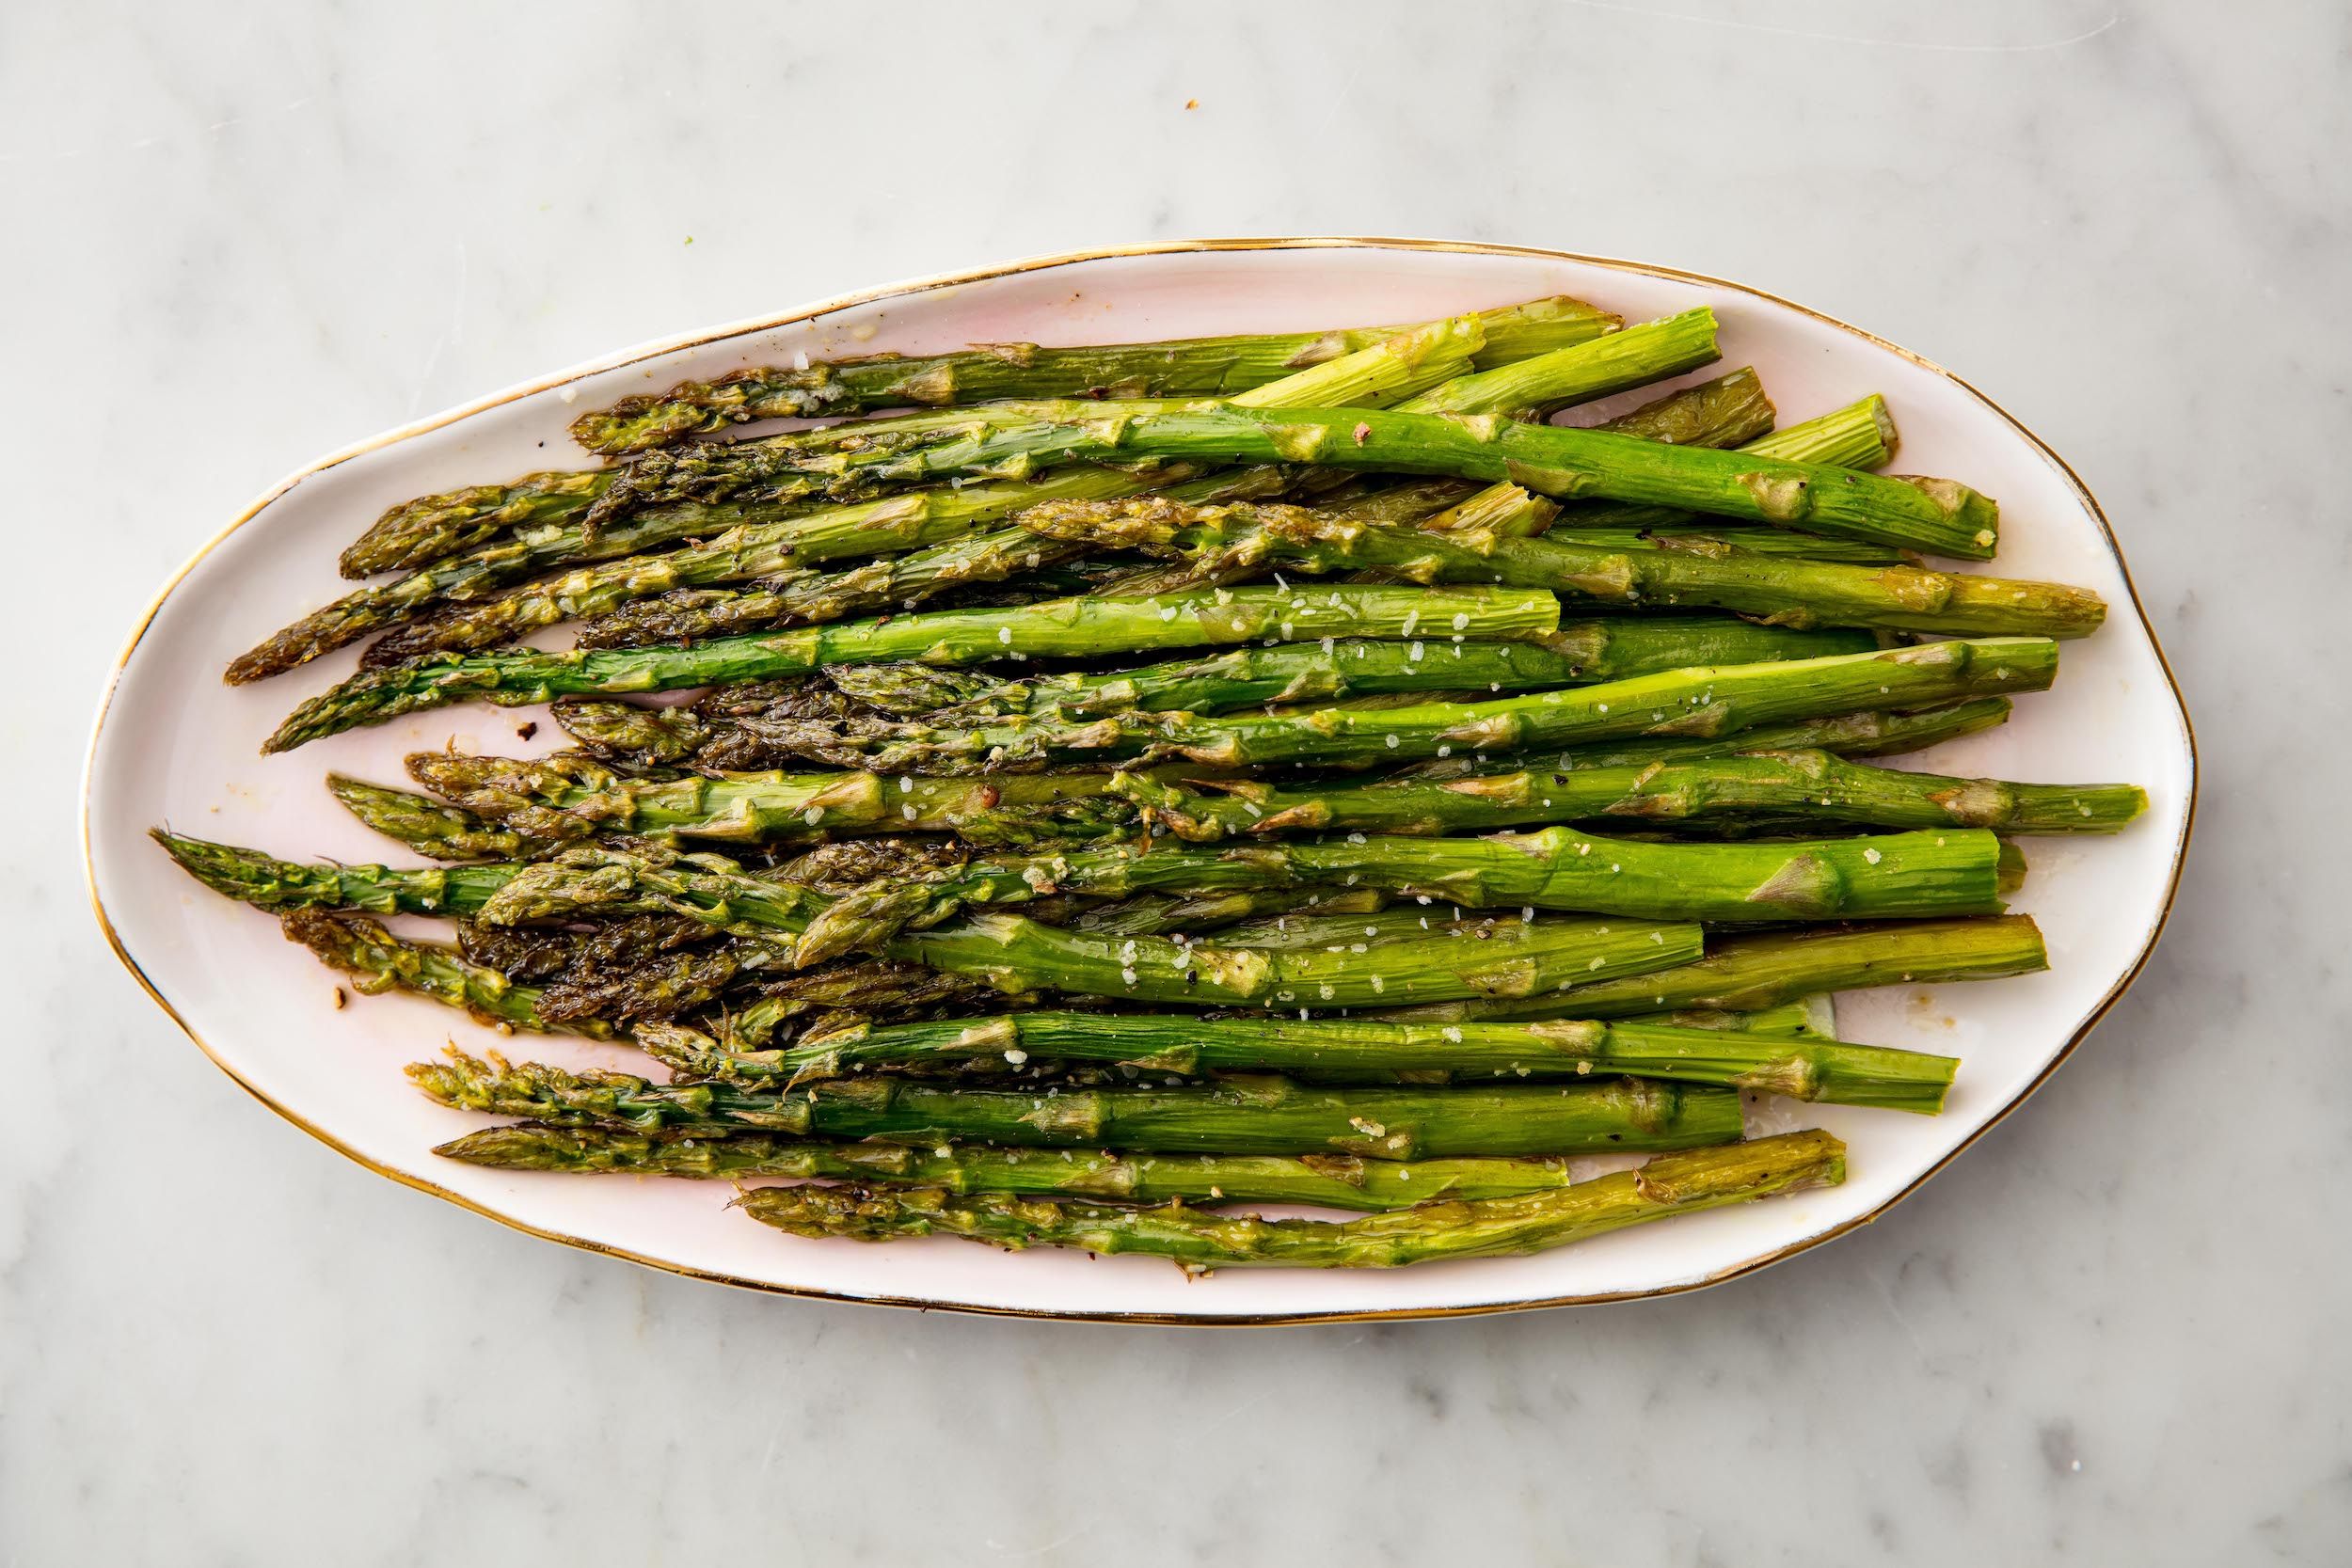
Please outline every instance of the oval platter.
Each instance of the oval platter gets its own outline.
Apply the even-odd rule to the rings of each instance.
[[[1198,241],[1057,256],[901,285],[627,353],[505,391],[326,457],[282,482],[196,553],[134,631],[98,709],[83,793],[87,868],[100,924],[128,968],[216,1065],[279,1115],[374,1171],[532,1234],[693,1276],[787,1294],[1042,1317],[1220,1323],[1426,1317],[1645,1297],[1716,1283],[1785,1259],[1880,1216],[2031,1094],[2132,981],[2155,943],[2176,887],[2194,812],[2195,755],[2187,718],[2104,514],[2063,461],[1997,405],[1940,367],[1831,318],[1744,286],[1662,267],[1515,247],[1392,239]],[[1844,1037],[1959,1054],[1964,1061],[1947,1113],[1932,1118],[1764,1101],[1750,1106],[1752,1132],[1824,1125],[1851,1145],[1846,1185],[1623,1232],[1544,1255],[1381,1272],[1232,1271],[1194,1282],[1162,1261],[1049,1252],[1011,1256],[946,1238],[882,1246],[793,1239],[727,1212],[720,1184],[506,1173],[436,1159],[432,1146],[481,1123],[410,1090],[399,1069],[453,1039],[476,1052],[503,1042],[437,1005],[400,995],[341,1001],[333,977],[262,914],[230,905],[189,880],[144,836],[157,823],[297,858],[394,859],[321,787],[330,768],[392,784],[405,752],[444,745],[514,753],[548,751],[550,725],[524,742],[531,710],[449,708],[263,759],[258,743],[294,703],[351,672],[355,649],[254,687],[222,685],[226,661],[269,631],[342,592],[335,554],[389,503],[585,458],[564,434],[574,415],[628,395],[749,365],[884,351],[928,354],[984,341],[1100,342],[1423,319],[1559,292],[1645,320],[1706,303],[1721,319],[1724,366],[1753,364],[1788,421],[1881,391],[1901,428],[1900,470],[1957,477],[2002,501],[2001,575],[2065,580],[2097,589],[2112,608],[2099,635],[2067,646],[2056,690],[2022,700],[2013,721],[1897,764],[2026,780],[2136,781],[2150,790],[2151,812],[2113,839],[2024,841],[2032,874],[2012,906],[2038,918],[2054,959],[2050,973],[1995,983],[1850,993],[1839,1000]],[[644,1067],[628,1049],[555,1038],[531,1041],[531,1054],[570,1066]]]

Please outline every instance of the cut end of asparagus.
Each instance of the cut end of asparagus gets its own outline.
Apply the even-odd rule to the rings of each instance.
[[[1650,1220],[1841,1182],[1846,1173],[1844,1146],[1831,1134],[1814,1130],[1654,1159],[1642,1167],[1537,1194],[1473,1201],[1441,1200],[1385,1214],[1339,1223],[1232,1216],[1178,1205],[1143,1209],[1031,1199],[998,1194],[953,1195],[945,1188],[810,1184],[755,1189],[737,1200],[752,1218],[796,1236],[877,1242],[937,1234],[954,1235],[1011,1250],[1048,1245],[1166,1257],[1195,1275],[1228,1266],[1393,1267],[1425,1261],[1533,1253]]]
[[[1891,461],[1899,450],[1899,435],[1890,408],[1882,395],[1874,393],[1862,400],[1857,405],[1868,418],[1877,433],[1883,452],[1880,463]],[[1863,465],[1875,467],[1878,464]]]

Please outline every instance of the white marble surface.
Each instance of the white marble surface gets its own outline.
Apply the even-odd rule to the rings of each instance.
[[[0,448],[17,578],[10,645],[43,661],[1,709],[6,944],[22,1009],[5,1058],[19,1094],[0,1152],[0,1562],[711,1560],[723,1552],[821,1562],[1267,1560],[1614,1562],[2344,1561],[2352,1554],[2344,1236],[2352,1212],[2342,898],[2352,842],[2289,806],[2296,770],[2345,756],[2343,698],[2305,651],[2352,589],[2344,529],[2350,32],[2341,7],[1793,5],[1247,6],[814,7],[306,7],[13,8],[0,14],[0,274],[7,300]],[[71,816],[86,715],[120,637],[163,576],[262,486],[325,448],[596,351],[891,277],[1088,244],[1199,233],[1423,233],[1547,245],[1687,264],[1791,294],[1948,362],[2054,442],[2107,503],[2199,721],[2206,775],[2201,829],[2173,927],[2149,974],[2038,1100],[1882,1223],[1788,1266],[1713,1292],[1636,1307],[1451,1323],[1255,1332],[1078,1328],[769,1301],[534,1243],[370,1176],[272,1118],[206,1064],[116,966],[87,916]]]

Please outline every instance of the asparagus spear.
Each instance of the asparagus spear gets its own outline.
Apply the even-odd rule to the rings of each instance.
[[[497,966],[474,961],[459,948],[395,937],[376,922],[358,915],[333,916],[314,909],[293,909],[280,917],[287,937],[307,946],[324,962],[353,976],[362,995],[403,990],[459,1008],[478,1021],[502,1028],[613,1037],[640,1020],[667,1018],[704,1006],[741,976],[784,969],[792,950],[755,941],[733,940],[702,951],[643,951],[617,964],[594,962],[594,949],[615,950],[618,942],[591,942],[584,974],[561,975],[546,986],[515,980]],[[784,1018],[813,1009],[828,990],[819,983],[786,999],[808,1004],[796,1008],[763,998],[756,1030],[763,1036]],[[909,982],[897,987],[891,1001],[917,1006],[933,1005],[935,988]],[[957,999],[969,1003],[977,999],[959,991]]]
[[[544,839],[466,809],[408,792],[373,784],[332,771],[326,776],[329,792],[367,826],[432,859],[458,861],[531,859],[551,851],[557,841]]]
[[[603,455],[628,454],[755,420],[809,418],[914,404],[941,405],[1007,398],[1096,396],[1228,396],[1380,342],[1411,328],[1362,327],[1327,332],[1184,340],[1149,343],[1049,349],[1024,343],[984,345],[962,353],[914,357],[890,355],[746,369],[705,382],[684,381],[662,394],[635,396],[580,417],[570,428],[580,445]],[[1498,364],[1611,333],[1621,318],[1565,295],[1478,314],[1485,340],[1477,363]]]
[[[1123,671],[1055,673],[1019,680],[979,676],[952,703],[895,702],[886,688],[903,679],[922,680],[923,666],[875,666],[848,676],[859,705],[900,714],[977,720],[1050,711],[1073,720],[1136,710],[1213,712],[1268,705],[1326,702],[1373,694],[1496,685],[1518,690],[1611,678],[1730,652],[1761,659],[1851,649],[1806,636],[1694,618],[1677,621],[1581,623],[1559,626],[1542,642],[1466,642],[1461,658],[1441,669],[1413,656],[1407,642],[1357,640],[1241,648]]]
[[[1015,845],[1071,837],[1094,837],[1133,827],[1137,818],[1126,800],[1106,794],[1112,780],[1102,774],[1021,775],[985,782],[965,778],[889,778],[869,772],[760,773],[652,781],[627,778],[577,754],[530,760],[422,752],[406,759],[411,775],[427,788],[463,803],[467,816],[506,826],[497,830],[533,848],[615,833],[753,844],[850,832],[954,832],[978,843]]]
[[[279,861],[252,849],[209,842],[155,829],[150,834],[189,875],[225,895],[275,913],[305,909],[362,911],[381,915],[401,913],[464,917],[475,914],[520,868],[514,863],[407,869],[327,863],[310,864]]]
[[[1510,537],[1471,530],[1401,530],[1365,526],[1296,506],[1241,503],[1202,507],[1165,497],[1149,496],[1119,501],[1047,501],[1017,515],[1021,526],[1047,536],[1203,562],[1273,563],[1309,573],[1371,569],[1418,581],[1491,582],[1550,591],[1604,604],[1708,606],[1796,626],[1840,625],[1947,634],[2084,636],[2096,629],[2106,610],[2098,594],[2066,585],[1934,572],[1914,567],[1871,567],[1778,557],[1753,551],[1644,548],[1614,551],[1542,537]]]
[[[1881,757],[1914,752],[2006,722],[2013,705],[2007,697],[1985,697],[1903,712],[1866,711],[1754,727],[1713,737],[1632,739],[1567,747],[1549,759],[1557,769],[1675,764],[1758,751],[1826,751],[1842,757]],[[1389,776],[1397,781],[1467,777],[1492,770],[1482,752],[1420,762]]]
[[[1517,912],[1496,914],[1438,906],[1409,898],[1367,909],[1331,907],[1336,899],[1303,908],[1295,905],[1216,929],[1213,939],[1220,944],[1269,950],[1364,951],[1367,945],[1438,938],[1462,942],[1515,943],[1556,924],[1558,917],[1547,914],[1529,918]]]
[[[1317,891],[1304,895],[1285,889],[1247,889],[1197,896],[1140,895],[1106,902],[1077,901],[1066,913],[1054,912],[1055,899],[1040,900],[1031,915],[1079,931],[1108,936],[1179,936],[1182,942],[1195,940],[1193,933],[1218,931],[1231,925],[1310,904],[1318,909],[1364,912],[1385,906],[1388,895],[1364,888],[1341,894]]]
[[[546,943],[564,949],[545,985],[528,983],[444,944],[400,939],[366,917],[297,908],[280,917],[288,938],[305,944],[326,964],[353,975],[363,995],[403,990],[461,1009],[481,1022],[506,1028],[611,1037],[643,1020],[666,1019],[708,1004],[739,977],[756,976],[763,990],[758,999],[726,1020],[729,1038],[756,1048],[787,1021],[806,1017],[865,1020],[917,1017],[945,1006],[971,1008],[1005,1003],[1004,993],[950,976],[873,963],[835,963],[795,973],[781,968],[790,962],[791,949],[739,936],[701,951],[653,950],[621,954],[617,931]]]
[[[468,962],[453,950],[435,944],[411,942],[392,936],[378,922],[358,916],[339,917],[304,908],[284,913],[280,922],[288,938],[308,947],[325,963],[352,976],[356,990],[370,996],[396,990],[416,992],[460,1008],[481,1021],[508,1028],[542,1032],[560,1027],[596,1037],[611,1037],[613,1028],[600,1020],[581,1019],[558,1026],[539,1015],[539,989],[512,983],[500,971]]]
[[[738,722],[766,717],[770,711],[761,702],[731,700],[764,689],[729,688],[689,707],[652,708],[624,703],[568,700],[555,705],[554,714],[575,744],[603,758],[645,770],[685,765],[720,772],[759,770],[790,761],[796,743],[769,745],[770,727]],[[1883,756],[1915,751],[2004,722],[2012,706],[2007,698],[1989,697],[1904,713],[1870,711],[1764,726],[1712,738],[1677,738],[1608,742],[1566,749],[1552,761],[1559,768],[1642,765],[1732,754],[1747,750],[1826,750],[1844,756]],[[1418,762],[1390,776],[1400,780],[1464,777],[1485,770],[1485,756],[1458,751],[1454,755]],[[798,717],[779,706],[776,718]]]
[[[418,498],[392,507],[342,554],[342,570],[350,578],[420,566],[497,537],[513,527],[541,522],[578,521],[590,540],[617,520],[621,499],[639,510],[633,488],[644,476],[644,464],[664,456],[658,451],[637,466],[531,475],[510,485],[487,485]],[[1457,318],[1407,328],[1235,396],[1241,405],[1340,404],[1397,400],[1462,372],[1486,339],[1481,318]],[[788,436],[740,444],[737,463],[755,460],[761,453],[838,447],[845,434],[833,430],[818,436]],[[764,500],[790,500],[814,489],[806,483],[771,484]],[[950,421],[951,429],[986,425],[989,415],[969,411]],[[723,499],[707,486],[697,499]]]
[[[1379,1015],[1402,1020],[1432,1022],[1546,1018],[1614,1018],[1668,1008],[1757,1009],[1824,991],[1890,985],[1997,978],[2044,970],[2049,963],[2040,932],[2028,916],[2006,916],[1969,920],[1928,921],[1739,935],[1714,940],[1704,958],[1626,980],[1601,980],[1538,996],[1411,1007]]]
[[[1197,787],[1171,778],[1120,778],[1113,787],[1143,807],[1151,822],[1191,843],[1299,831],[1354,831],[1381,833],[1441,833],[1621,818],[1640,823],[1699,821],[1783,812],[1806,820],[1898,829],[1974,828],[2016,833],[2117,832],[2146,809],[2146,793],[2136,786],[2033,784],[1906,772],[1844,762],[1823,751],[1772,752],[1641,766],[1500,773],[1446,781],[1406,781],[1351,785],[1289,786],[1239,778]]]
[[[1047,714],[969,726],[898,725],[888,733],[829,745],[829,760],[890,772],[1025,769],[1064,762],[1107,763],[1174,756],[1230,770],[1272,765],[1369,767],[1466,752],[1499,753],[1634,739],[1704,740],[1794,721],[1921,706],[1994,693],[2045,689],[2056,675],[2058,643],[2035,639],[1986,639],[1788,661],[1688,669],[1592,686],[1506,696],[1481,703],[1429,703],[1410,707],[1222,715],[1134,712],[1080,721]],[[559,708],[559,720],[578,738],[594,726]],[[1451,646],[1438,643],[1425,657],[1450,661]]]
[[[446,1061],[412,1063],[407,1073],[425,1093],[450,1106],[557,1124],[719,1135],[744,1130],[932,1146],[961,1138],[1010,1146],[1162,1152],[1297,1155],[1334,1153],[1393,1161],[1468,1156],[1554,1155],[1692,1148],[1735,1140],[1741,1122],[1738,1095],[1729,1089],[1634,1079],[1596,1079],[1563,1085],[1429,1090],[1404,1088],[1310,1088],[1277,1078],[1230,1079],[1214,1085],[1066,1090],[945,1088],[913,1080],[879,1078],[818,1084],[785,1095],[713,1084],[662,1085],[618,1072],[572,1073],[544,1065],[483,1062],[452,1049]]]
[[[949,911],[1028,901],[1048,891],[1114,897],[1139,892],[1209,893],[1260,887],[1371,887],[1474,908],[1524,907],[1662,921],[1750,922],[1763,920],[1914,917],[1998,912],[2012,869],[1995,834],[1966,828],[1793,843],[1645,842],[1549,828],[1535,832],[1460,839],[1349,834],[1344,840],[1262,842],[1232,849],[1106,847],[969,863],[927,887],[903,873],[887,874],[854,897],[862,917],[882,920],[884,907],[916,925],[934,923]],[[565,908],[578,901],[571,885],[585,881],[602,896],[621,896],[640,856],[582,848],[529,869],[491,902],[487,919],[511,905],[547,899]],[[692,896],[729,902],[728,885],[712,881]]]
[[[476,697],[504,705],[527,705],[567,693],[651,691],[806,673],[830,665],[915,658],[938,664],[976,663],[1001,658],[1076,657],[1239,642],[1267,638],[1312,641],[1328,636],[1406,637],[1423,624],[1448,625],[1479,640],[1536,640],[1558,625],[1558,601],[1550,594],[1515,590],[1351,587],[1304,594],[1248,589],[1173,600],[1067,599],[1004,610],[948,611],[730,639],[696,645],[551,654],[527,650],[473,656],[428,657],[361,673],[301,705],[265,744],[264,752],[282,752],[338,732]]]
[[[1741,1011],[1704,1008],[1687,1008],[1665,1012],[1626,1015],[1624,1022],[1661,1024],[1687,1028],[1716,1029],[1826,1039],[1836,1039],[1835,998],[1827,994],[1818,994],[1767,1007]]]
[[[922,930],[902,930],[877,944],[879,958],[981,980],[1009,994],[1048,990],[1152,1005],[1272,1007],[1398,1006],[1483,996],[1530,996],[1563,986],[1685,964],[1704,950],[1699,927],[1680,924],[1557,922],[1533,927],[1525,941],[1498,944],[1439,941],[1391,944],[1376,955],[1267,953],[1138,935],[1108,935],[1064,929],[993,912]],[[306,865],[158,831],[152,835],[191,875],[221,894],[275,912],[310,908],[461,916],[482,914],[493,896],[530,868],[510,864],[402,870],[379,866]],[[811,890],[707,869],[700,862],[665,868],[636,856],[620,886],[597,905],[594,884],[565,883],[568,908],[544,897],[513,916],[589,913],[659,895],[664,911],[781,943],[807,929],[832,900]],[[853,926],[834,935],[834,951],[847,951],[863,933]],[[806,943],[799,943],[795,961],[814,962]]]
[[[882,557],[846,569],[769,579],[765,585],[747,589],[692,589],[631,600],[587,619],[575,645],[589,649],[709,640],[789,622],[810,625],[838,620],[858,612],[912,610],[949,592],[1044,571],[1083,561],[1086,546],[1046,540],[1017,527],[964,535],[909,554]],[[418,628],[416,640],[384,639],[387,655],[419,652],[426,647],[482,646],[477,637],[451,638],[437,626]]]
[[[1655,1219],[1841,1182],[1845,1175],[1844,1145],[1829,1133],[1814,1130],[1654,1159],[1639,1169],[1597,1178],[1556,1191],[1477,1201],[1449,1200],[1340,1223],[1227,1216],[1173,1204],[1146,1209],[1047,1201],[1003,1194],[951,1195],[943,1189],[809,1184],[757,1189],[737,1200],[753,1218],[794,1235],[874,1242],[934,1234],[959,1235],[1012,1251],[1041,1244],[1076,1247],[1097,1254],[1135,1253],[1170,1258],[1191,1275],[1229,1266],[1388,1267],[1435,1260],[1528,1254]]]
[[[737,1180],[775,1177],[915,1184],[959,1193],[1011,1193],[1139,1203],[1295,1203],[1339,1210],[1379,1212],[1443,1198],[1476,1201],[1568,1186],[1568,1164],[1558,1157],[1481,1158],[1400,1162],[1339,1155],[1281,1156],[1224,1154],[1127,1156],[1101,1152],[948,1146],[946,1150],[803,1139],[764,1132],[738,1132],[716,1138],[526,1125],[485,1129],[441,1145],[436,1154],[497,1169],[649,1175]]]
[[[606,757],[662,766],[685,761],[728,772],[752,771],[805,757],[856,768],[868,748],[1019,717],[1057,723],[1148,710],[1210,713],[1254,705],[1330,703],[1380,693],[1527,690],[1724,663],[1755,663],[1862,651],[1873,645],[1867,634],[1846,631],[1801,632],[1721,619],[1660,617],[1563,626],[1543,647],[1523,643],[1451,643],[1436,657],[1406,643],[1350,641],[1320,645],[1261,646],[1106,674],[1064,673],[1025,680],[932,681],[927,666],[882,666],[834,673],[842,694],[830,700],[798,688],[764,706],[733,698],[686,708],[651,709],[615,703],[567,703],[558,706],[557,719],[580,744]]]
[[[1997,507],[1991,499],[1949,480],[1873,475],[1759,455],[1672,446],[1608,433],[1483,418],[1343,408],[1252,409],[1227,403],[1061,404],[1026,424],[1001,427],[899,451],[799,457],[788,451],[733,494],[782,496],[798,484],[819,482],[835,496],[958,476],[1018,477],[1052,464],[1105,459],[1308,463],[1335,467],[1424,473],[1514,483],[1546,495],[1664,505],[1972,559],[1989,558],[1997,539]],[[703,492],[667,474],[641,493],[647,503]],[[701,468],[742,467],[718,452],[700,455]]]
[[[1731,1086],[1807,1100],[1933,1114],[1940,1110],[1958,1063],[1950,1057],[1840,1042],[1674,1026],[1564,1020],[1517,1023],[1422,1024],[1358,1020],[1302,1022],[1272,1018],[1204,1020],[1196,1017],[1032,1011],[850,1032],[779,1052],[725,1053],[689,1032],[669,1027],[646,1037],[649,1051],[675,1069],[739,1085],[789,1089],[883,1068],[925,1069],[985,1059],[1099,1063],[1188,1075],[1232,1071],[1311,1074],[1320,1085],[1399,1072],[1442,1072],[1465,1079],[1586,1077],[1597,1073]]]
[[[576,519],[610,485],[610,470],[537,472],[511,484],[479,484],[413,499],[390,507],[338,558],[342,576],[356,579],[382,573],[411,570],[500,538],[510,531]]]
[[[1915,554],[1893,547],[1773,529],[1752,528],[1708,531],[1700,520],[1688,531],[1668,532],[1621,528],[1551,527],[1543,537],[1554,545],[1612,553],[1638,550],[1667,550],[1718,560],[1747,555],[1791,557],[1812,562],[1857,565],[1916,565]]]
[[[1753,367],[1741,367],[1704,382],[1675,389],[1593,427],[1671,444],[1730,448],[1760,438],[1772,431],[1777,414]],[[1861,461],[1867,452],[1883,462],[1886,454],[1883,431],[1873,420],[1867,434],[1854,426],[1849,414],[1823,417],[1843,433],[1833,442],[1836,451],[1856,458],[1840,466],[1873,467],[1876,461]],[[1425,480],[1420,483],[1460,487],[1469,481]],[[1412,488],[1408,485],[1384,485],[1380,495]],[[1791,431],[1811,429],[1824,421],[1816,420],[1790,427]],[[1486,412],[1516,412],[1505,403]],[[1447,386],[1432,390],[1443,395]]]

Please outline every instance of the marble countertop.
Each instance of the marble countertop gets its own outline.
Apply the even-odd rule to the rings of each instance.
[[[2352,834],[2313,828],[2301,782],[2352,765],[2336,683],[2308,655],[2352,589],[2345,529],[2352,33],[2340,8],[2277,8],[2263,25],[2192,5],[2058,0],[1889,14],[1870,4],[1237,5],[786,6],[696,13],[623,6],[335,8],[260,0],[244,6],[16,8],[0,27],[0,272],[8,321],[0,408],[16,657],[42,662],[1,707],[8,968],[24,1002],[7,1056],[18,1110],[0,1147],[0,1562],[709,1560],[748,1548],[809,1561],[2328,1562],[2352,1559],[2346,1232],[2352,1226],[2352,969],[2342,958]],[[378,1180],[278,1122],[202,1060],[119,969],[88,920],[72,816],[89,705],[152,587],[264,485],[324,449],[602,350],[884,280],[1061,248],[1162,237],[1283,232],[1437,234],[1637,257],[1738,277],[1836,313],[1951,365],[2057,445],[2106,503],[2198,721],[2205,772],[2201,829],[2170,931],[2146,976],[2035,1101],[1876,1226],[1733,1287],[1638,1306],[1452,1323],[1224,1332],[1063,1326],[768,1300],[537,1243]]]

